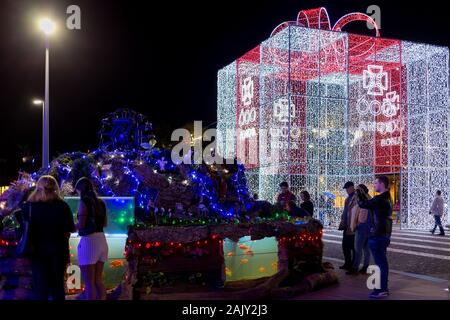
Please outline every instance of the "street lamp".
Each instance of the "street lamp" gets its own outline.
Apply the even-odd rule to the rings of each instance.
[[[54,22],[47,18],[46,18],[39,20],[39,27],[43,33],[44,32],[47,36],[55,32],[56,26]]]
[[[34,99],[33,102],[34,105],[40,105],[44,106],[44,101],[39,99]]]
[[[45,55],[45,97],[43,105],[43,134],[42,167],[47,167],[49,163],[49,36],[55,31],[56,27],[55,23],[48,18],[44,18],[39,21],[39,26],[40,30],[44,33],[45,37],[45,48],[46,46]]]
[[[43,165],[45,160],[44,157],[44,150],[45,140],[46,138],[44,125],[45,119],[45,103],[43,100],[39,99],[35,99],[32,101],[34,105],[38,105],[42,107],[42,116],[43,114],[42,120],[43,120],[42,124],[43,128],[42,139],[42,146],[43,150],[42,159],[42,163]]]

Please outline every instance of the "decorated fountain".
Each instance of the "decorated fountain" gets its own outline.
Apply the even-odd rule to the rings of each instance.
[[[22,172],[0,199],[2,221],[0,251],[1,299],[27,298],[31,295],[29,263],[24,259],[17,259],[12,256],[22,231],[17,217],[22,203],[33,189],[38,178],[46,173],[54,176],[60,184],[62,195],[71,208],[75,218],[79,201],[74,192],[74,183],[81,177],[89,177],[95,184],[98,194],[107,204],[109,223],[105,231],[110,249],[109,259],[105,269],[105,279],[111,299],[168,299],[182,296],[193,299],[210,297],[215,298],[238,297],[251,291],[261,298],[282,293],[273,291],[296,281],[303,284],[292,293],[312,288],[311,282],[297,281],[311,275],[327,274],[322,265],[322,226],[317,220],[290,222],[286,212],[262,200],[258,207],[248,193],[244,166],[236,164],[176,164],[172,162],[170,150],[158,147],[151,124],[145,116],[128,109],[119,109],[102,120],[99,148],[89,153],[77,152],[65,153],[54,159],[49,166],[31,174]],[[76,233],[71,236],[71,260],[67,270],[67,294],[76,294],[82,290],[83,285],[71,280],[77,268],[77,244],[79,239]]]

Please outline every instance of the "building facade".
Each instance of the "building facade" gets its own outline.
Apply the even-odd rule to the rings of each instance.
[[[315,214],[324,220],[326,225],[337,225],[345,196],[341,187],[348,180],[366,184],[371,192],[375,174],[387,174],[391,181],[391,192],[395,209],[400,215],[401,227],[419,229],[428,228],[433,223],[428,213],[435,191],[441,189],[448,204],[449,168],[449,119],[448,115],[449,97],[449,48],[380,37],[375,21],[365,14],[355,13],[344,16],[332,28],[325,8],[300,11],[296,21],[281,23],[269,38],[218,72],[218,151],[225,157],[236,157],[245,164],[250,191],[259,193],[260,198],[273,201],[281,181],[288,181],[296,194],[305,189],[309,191],[315,203]],[[374,27],[375,37],[342,32],[347,23],[361,19]]]

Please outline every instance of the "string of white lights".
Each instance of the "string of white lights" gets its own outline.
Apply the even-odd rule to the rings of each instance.
[[[403,228],[426,229],[433,223],[428,214],[435,191],[441,189],[448,205],[450,196],[448,190],[450,179],[449,162],[448,85],[449,59],[448,48],[416,43],[301,27],[297,25],[289,25],[218,73],[218,115],[219,147],[225,154],[238,156],[246,165],[250,191],[259,193],[259,197],[273,202],[281,181],[288,181],[297,196],[301,190],[308,190],[315,203],[316,216],[321,217],[326,225],[336,225],[339,221],[345,196],[342,186],[348,180],[366,184],[372,193],[373,177],[378,174],[387,174],[392,181],[392,192],[395,209],[400,209]],[[256,163],[248,163],[248,156],[257,154]],[[448,215],[446,205],[444,221]]]

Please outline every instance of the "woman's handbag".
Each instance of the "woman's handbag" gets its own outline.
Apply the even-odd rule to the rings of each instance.
[[[32,254],[33,250],[31,242],[30,231],[30,224],[32,213],[32,203],[28,203],[28,209],[29,207],[28,214],[28,220],[25,216],[22,210],[23,220],[23,225],[24,227],[21,238],[16,248],[15,252],[15,256],[18,257],[29,258]]]

